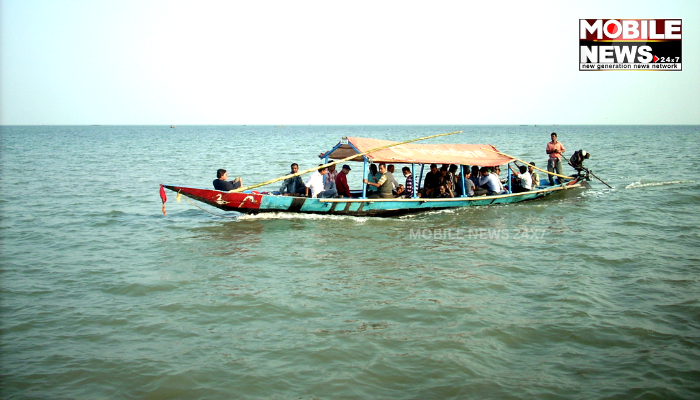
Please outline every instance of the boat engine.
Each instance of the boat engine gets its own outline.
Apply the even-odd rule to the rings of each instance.
[[[578,150],[574,152],[574,153],[568,161],[569,165],[570,165],[576,170],[579,177],[584,177],[588,181],[590,181],[590,171],[586,168],[585,168],[583,164],[585,160],[590,158],[592,155],[584,150]]]

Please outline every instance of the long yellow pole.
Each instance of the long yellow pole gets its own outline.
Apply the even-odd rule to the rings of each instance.
[[[575,179],[572,177],[558,174],[541,169],[522,160],[507,154],[487,148],[481,148],[481,149],[493,152],[513,159],[531,167],[534,169],[538,170],[547,174],[563,178],[570,179]]]
[[[370,153],[404,144],[428,139],[438,137],[451,135],[463,132],[461,131],[455,131],[453,132],[433,135],[405,141],[393,143],[375,148],[368,151],[347,157],[343,159],[328,163],[292,174],[287,175],[267,181],[262,183],[236,189],[229,191],[232,192],[240,192],[259,187],[286,179],[302,175],[306,173],[318,170],[359,157],[361,157]]]

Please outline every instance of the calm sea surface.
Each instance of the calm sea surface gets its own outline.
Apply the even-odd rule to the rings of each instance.
[[[0,127],[0,390],[3,398],[227,399],[446,398],[493,399],[700,398],[700,126],[314,126],[47,126],[43,127]],[[432,143],[488,143],[509,154],[546,166],[545,144],[554,130],[570,154],[581,147],[594,155],[586,165],[615,189],[593,181],[591,189],[558,194],[543,200],[511,205],[427,213],[387,219],[280,214],[226,218],[223,211],[203,206],[209,214],[170,193],[164,217],[158,192],[161,183],[209,187],[219,167],[251,184],[283,175],[293,161],[305,168],[318,164],[317,155],[335,145],[343,135],[401,140],[462,129],[465,133],[437,139]],[[349,174],[350,188],[360,188],[361,164]]]

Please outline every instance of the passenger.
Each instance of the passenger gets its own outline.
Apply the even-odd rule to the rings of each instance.
[[[369,173],[367,177],[368,182],[377,183],[378,179],[379,179],[378,175],[379,175],[376,164],[370,164],[369,169]],[[377,190],[373,185],[368,185],[367,190],[367,195],[368,197],[375,194]]]
[[[540,179],[538,174],[533,167],[536,166],[534,162],[529,162],[530,166],[528,166],[528,171],[531,175],[532,179],[532,188],[536,188],[540,186]]]
[[[308,198],[309,194],[309,189],[311,189],[311,197],[316,198],[329,198],[333,197],[337,195],[337,190],[333,189],[329,190],[324,190],[323,176],[328,172],[327,168],[322,168],[322,169],[315,171],[310,177],[305,184],[306,187],[305,194]]]
[[[532,178],[528,170],[527,166],[523,165],[519,165],[519,172],[515,171],[512,166],[509,166],[510,169],[517,178],[517,184],[512,184],[512,189],[513,193],[517,193],[529,191],[532,189]]]
[[[399,184],[399,186],[396,190],[394,196],[395,197],[404,197],[405,191],[404,185],[403,184]]]
[[[240,188],[242,185],[242,178],[238,177],[231,181],[227,181],[228,176],[226,169],[217,169],[217,179],[213,181],[214,188],[215,190],[226,191],[234,190]]]
[[[479,166],[472,166],[471,171],[471,179],[474,184],[475,188],[476,187],[480,186],[479,182],[480,180]]]
[[[453,192],[444,184],[440,184],[438,187],[438,193],[435,198],[453,198],[454,196]]]
[[[423,197],[428,198],[436,194],[437,187],[439,182],[440,174],[436,164],[430,164],[430,171],[426,175],[424,181]]]
[[[562,143],[557,141],[557,135],[554,131],[551,135],[551,142],[548,142],[546,148],[546,152],[549,156],[547,167],[548,172],[554,172],[556,169],[556,173],[560,175],[562,174],[562,165],[561,160],[562,156],[565,151],[565,147]],[[550,186],[554,185],[554,175],[549,175]],[[557,182],[561,184],[561,179],[557,178]]]
[[[383,163],[379,163],[379,171],[380,177],[377,183],[370,182],[366,179],[363,181],[368,185],[373,186],[377,188],[376,193],[372,194],[371,198],[393,198],[391,181],[388,179],[386,165]]]
[[[457,173],[459,169],[457,165],[452,164],[449,166],[448,175],[450,176],[452,185],[453,191],[455,190],[457,181],[459,174]]]
[[[393,175],[395,169],[394,165],[388,165],[387,168],[387,174],[389,179],[392,183],[393,187],[394,192],[398,189],[399,185],[398,181],[396,179]]]
[[[336,170],[336,166],[335,164],[328,166],[328,172],[325,177],[324,182],[324,190],[330,190],[337,189],[335,181],[338,175],[338,173]]]
[[[449,171],[448,166],[444,165],[443,165],[440,170],[440,176],[438,182],[438,186],[441,185],[445,185],[448,189],[452,190],[453,189],[452,184],[452,179],[449,173]]]
[[[507,192],[501,188],[500,182],[495,174],[491,173],[487,167],[482,167],[480,170],[481,177],[480,182],[480,189],[486,189],[485,195],[493,195],[504,194]],[[480,190],[479,193],[483,193]]]
[[[352,197],[347,181],[347,175],[351,169],[347,164],[342,167],[340,172],[337,176],[335,180],[337,190],[339,195],[343,197],[348,197],[348,198]]]
[[[295,196],[304,196],[305,190],[304,184],[302,179],[300,176],[284,179],[282,186],[279,188],[280,195]],[[293,163],[291,166],[291,170],[290,174],[295,174],[298,172],[299,168],[297,163]]]
[[[500,172],[501,174],[500,166],[496,166],[491,170],[493,171],[492,173],[496,178],[499,188],[499,192],[504,192],[505,190],[503,183],[500,179]]]
[[[402,172],[406,180],[405,182],[404,197],[409,198],[413,197],[413,177],[411,173],[411,169],[407,167],[403,167]]]
[[[465,166],[464,171],[465,187],[467,196],[472,198],[475,194],[474,190],[475,186],[471,177],[471,172],[469,168]],[[462,196],[462,179],[461,174],[456,184],[456,189],[455,191],[458,196]]]

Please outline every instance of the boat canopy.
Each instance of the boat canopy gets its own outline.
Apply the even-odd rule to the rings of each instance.
[[[442,164],[455,164],[485,166],[489,167],[507,164],[515,159],[495,153],[485,149],[497,151],[495,147],[491,145],[467,144],[424,144],[408,143],[373,152],[366,155],[369,160],[373,162],[395,163]],[[328,153],[323,155],[331,159],[342,159],[396,142],[376,139],[351,137],[347,137],[347,144],[341,142]],[[362,157],[358,157],[350,161],[363,161]]]

